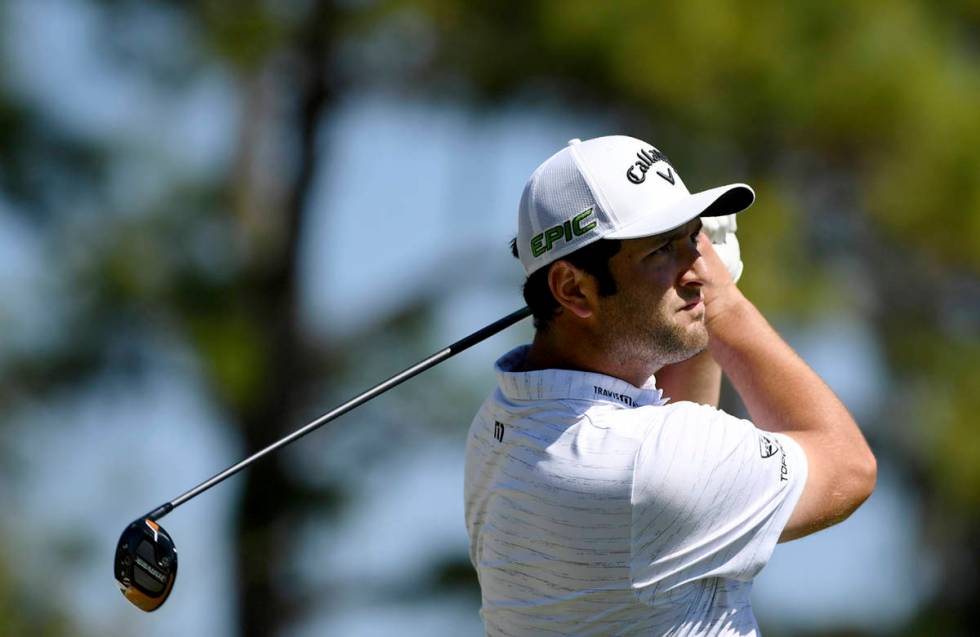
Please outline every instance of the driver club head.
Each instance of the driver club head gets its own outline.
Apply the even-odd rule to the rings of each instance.
[[[144,517],[133,522],[123,531],[118,542],[114,562],[114,575],[125,598],[143,611],[150,612],[160,607],[167,599],[173,587],[177,571],[177,552],[171,538],[164,529],[148,517]]]

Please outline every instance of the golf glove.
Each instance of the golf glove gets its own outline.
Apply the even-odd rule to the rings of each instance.
[[[735,233],[737,228],[735,214],[724,216],[702,217],[703,230],[710,240],[715,250],[727,268],[732,277],[733,281],[737,283],[743,271],[743,264],[740,257],[739,244]]]

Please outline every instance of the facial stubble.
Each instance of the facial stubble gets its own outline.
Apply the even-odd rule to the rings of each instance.
[[[640,299],[630,299],[620,293],[606,298],[611,301],[617,296],[621,298],[607,304],[605,314],[607,329],[604,334],[605,349],[620,365],[633,366],[639,361],[648,362],[651,366],[659,367],[683,361],[705,350],[708,344],[708,334],[704,322],[704,309],[702,305],[692,310],[672,311],[663,300],[648,311],[640,309],[650,304]]]

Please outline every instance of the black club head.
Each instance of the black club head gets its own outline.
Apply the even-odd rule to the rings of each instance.
[[[172,539],[162,527],[149,518],[140,518],[129,525],[120,536],[115,555],[114,566],[114,575],[120,588],[126,599],[143,611],[150,612],[160,607],[167,599],[173,587],[177,571],[177,553]]]

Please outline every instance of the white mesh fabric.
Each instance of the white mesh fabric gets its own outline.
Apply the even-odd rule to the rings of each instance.
[[[585,180],[580,173],[569,151],[566,147],[554,155],[540,166],[531,177],[525,187],[520,204],[519,218],[518,249],[521,260],[528,274],[544,265],[600,238],[602,230],[606,227],[605,217]],[[549,250],[537,257],[532,256],[531,239],[548,228],[559,226],[589,208],[593,208],[593,215],[587,220],[599,222],[594,230],[580,236],[573,236],[571,241],[559,240]]]

